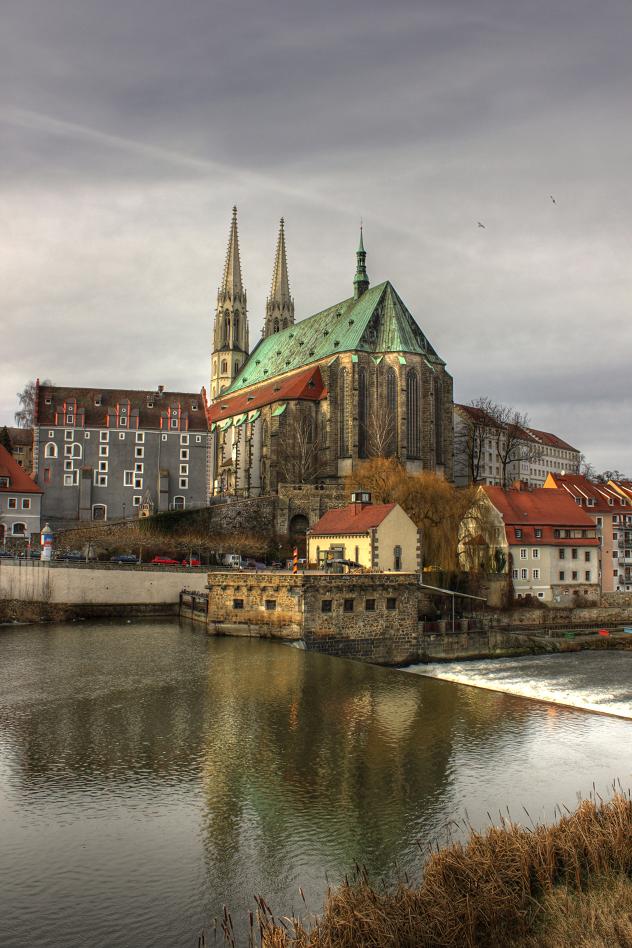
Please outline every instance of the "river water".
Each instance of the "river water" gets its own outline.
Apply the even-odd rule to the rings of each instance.
[[[465,816],[477,827],[506,807],[518,819],[553,818],[556,803],[571,806],[594,785],[605,794],[615,779],[632,786],[632,722],[430,678],[317,655],[266,641],[209,637],[191,625],[152,622],[55,625],[0,629],[0,945],[4,948],[180,948],[195,948],[197,936],[227,904],[240,925],[260,892],[281,915],[303,908],[297,889],[303,885],[309,908],[318,909],[328,881],[336,882],[359,861],[375,876],[394,878],[398,872],[419,873],[420,847],[445,838],[446,825]],[[631,656],[613,652],[600,655],[603,681],[629,682]],[[559,657],[541,660],[536,674],[565,677]]]

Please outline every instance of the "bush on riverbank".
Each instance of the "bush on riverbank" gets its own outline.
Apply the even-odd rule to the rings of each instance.
[[[307,927],[297,919],[274,920],[263,901],[259,910],[259,939],[263,948],[427,948],[434,946],[507,946],[535,948],[575,945],[631,946],[632,940],[632,801],[619,793],[607,802],[596,800],[582,801],[575,812],[564,816],[553,826],[538,825],[530,830],[508,821],[481,833],[472,831],[466,844],[454,843],[433,853],[425,865],[422,881],[417,888],[405,882],[390,890],[372,886],[364,873],[329,892],[322,915]]]

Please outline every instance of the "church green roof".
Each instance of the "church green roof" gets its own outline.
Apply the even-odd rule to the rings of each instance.
[[[422,354],[430,363],[443,364],[390,282],[386,281],[369,289],[357,300],[352,297],[295,324],[260,341],[225,394],[231,393],[343,352],[385,353],[389,352]]]

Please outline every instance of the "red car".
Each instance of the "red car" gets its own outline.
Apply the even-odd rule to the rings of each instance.
[[[183,566],[198,567],[202,566],[200,560],[196,558],[191,558],[190,560],[186,559],[183,559],[181,565]]]
[[[167,557],[163,556],[155,556],[151,561],[152,564],[159,565],[174,565],[179,566],[180,562],[172,558]]]

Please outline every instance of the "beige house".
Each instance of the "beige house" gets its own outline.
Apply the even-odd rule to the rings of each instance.
[[[413,572],[421,568],[421,547],[419,530],[400,506],[394,503],[386,504],[371,504],[370,493],[357,492],[352,495],[352,503],[345,507],[328,511],[307,533],[307,557],[309,565],[322,567],[329,560],[348,560],[370,570]]]

